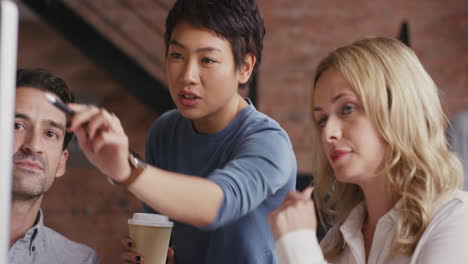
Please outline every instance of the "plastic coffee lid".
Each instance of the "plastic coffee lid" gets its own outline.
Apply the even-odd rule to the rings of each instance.
[[[166,216],[158,214],[144,213],[134,213],[132,219],[137,220],[149,221],[162,222],[168,222],[169,220],[170,219]]]
[[[173,227],[173,222],[169,221],[169,218],[166,216],[158,214],[140,213],[134,213],[133,218],[129,219],[128,220],[128,224],[139,225],[151,226],[162,227]]]

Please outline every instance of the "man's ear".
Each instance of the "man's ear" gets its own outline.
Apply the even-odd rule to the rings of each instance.
[[[248,53],[244,58],[244,61],[240,68],[240,74],[239,83],[242,84],[246,84],[249,79],[251,75],[254,68],[256,62],[256,58],[252,53]]]
[[[54,177],[58,178],[64,175],[66,170],[66,165],[69,154],[68,150],[65,149],[62,153],[58,166],[56,176]]]

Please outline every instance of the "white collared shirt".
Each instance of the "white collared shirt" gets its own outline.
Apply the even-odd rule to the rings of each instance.
[[[429,225],[420,239],[415,250],[411,256],[403,256],[389,260],[393,237],[396,229],[397,211],[398,204],[380,219],[376,227],[372,244],[367,262],[365,258],[364,240],[361,230],[365,215],[365,207],[363,203],[354,208],[342,226],[332,228],[321,242],[319,247],[314,230],[304,229],[288,233],[280,238],[276,243],[276,251],[281,264],[320,264],[327,263],[324,258],[321,249],[334,239],[341,232],[345,240],[344,250],[334,263],[339,264],[379,264],[383,263],[396,264],[449,264],[468,263],[468,192],[456,191],[453,195],[440,205],[436,210]]]

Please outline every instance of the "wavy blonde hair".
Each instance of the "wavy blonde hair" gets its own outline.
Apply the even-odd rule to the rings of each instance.
[[[312,92],[312,99],[318,78],[332,66],[340,71],[361,100],[365,111],[386,145],[386,150],[380,169],[385,177],[387,189],[392,197],[401,198],[401,206],[392,248],[391,257],[412,254],[421,236],[429,224],[432,213],[440,198],[460,187],[462,183],[462,168],[460,162],[449,149],[445,133],[448,121],[442,109],[437,87],[412,50],[396,40],[387,38],[378,37],[363,39],[334,51],[321,61],[316,70]],[[332,224],[340,226],[348,216],[352,209],[364,199],[363,191],[356,185],[347,183],[335,182],[333,171],[322,150],[315,152],[315,191],[317,206],[321,213],[321,218],[331,219]],[[343,251],[344,239],[340,232],[338,237],[324,249],[327,260],[332,261]],[[320,131],[314,121],[314,146],[321,146]]]

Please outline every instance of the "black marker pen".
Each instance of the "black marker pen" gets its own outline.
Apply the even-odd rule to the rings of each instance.
[[[70,108],[65,104],[52,95],[48,93],[46,93],[45,96],[47,100],[59,109],[69,116],[73,116],[75,113],[75,111]]]

